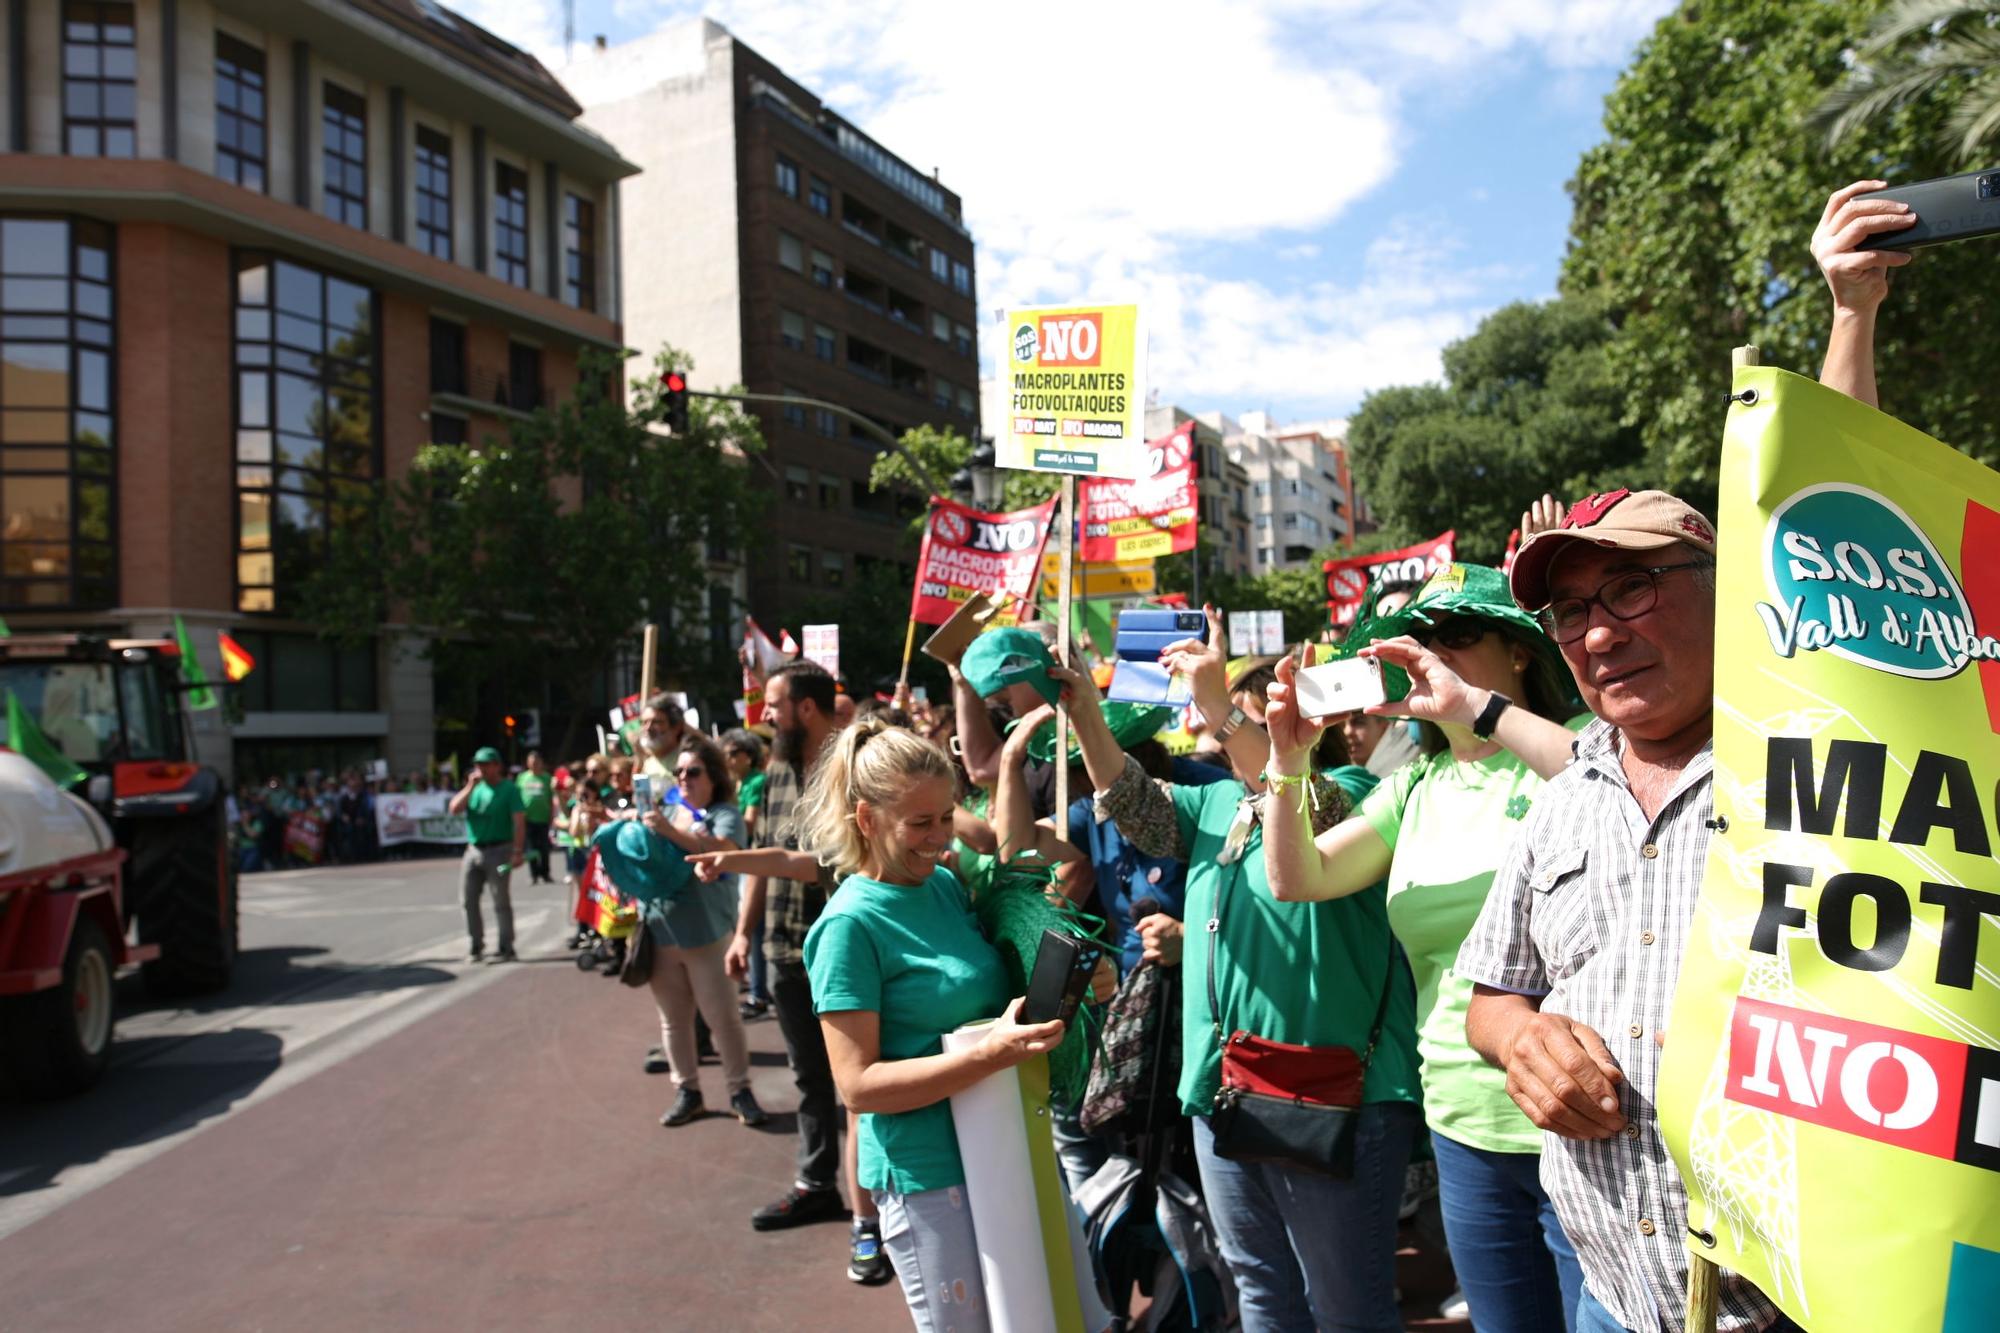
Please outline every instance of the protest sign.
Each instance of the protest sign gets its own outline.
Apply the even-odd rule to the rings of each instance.
[[[974,592],[1013,594],[1011,600],[992,619],[993,626],[1019,623],[1024,602],[1031,603],[1056,501],[1054,497],[1034,507],[1002,513],[984,512],[934,496],[922,539],[910,615],[914,623],[941,624]]]
[[[1282,612],[1274,610],[1230,611],[1228,618],[1229,652],[1232,657],[1281,654],[1285,649],[1283,619]]]
[[[1965,1330],[1990,1327],[2000,1274],[2000,891],[1992,842],[2000,730],[2000,474],[1852,399],[1781,370],[1739,369],[1722,454],[1715,667],[1714,836],[1669,1020],[1658,1095],[1661,1128],[1689,1191],[1689,1252],[1746,1276],[1799,1323],[1816,1330]]]
[[[1115,563],[1079,562],[1072,568],[1071,595],[1080,598],[1124,597],[1149,595],[1157,589],[1156,566],[1150,561]],[[1060,555],[1055,552],[1045,552],[1042,560],[1040,586],[1044,601],[1055,601],[1060,592]]]
[[[448,808],[452,793],[443,791],[404,793],[385,793],[378,795],[374,803],[378,845],[385,847],[410,842],[462,845],[468,840],[465,816],[451,814]]]
[[[1150,457],[1144,438],[1146,337],[1140,309],[1136,304],[1016,308],[1005,313],[1009,349],[1006,373],[1006,424],[996,446],[996,463],[1002,467],[1131,479],[1149,476]]]
[[[283,841],[284,851],[296,860],[316,865],[323,857],[325,845],[325,822],[318,814],[304,811],[291,813],[287,820]]]
[[[1080,533],[1079,555],[1087,562],[1142,560],[1193,549],[1197,541],[1198,505],[1192,440],[1195,422],[1189,421],[1147,445],[1147,476],[1131,481],[1090,479],[1079,483]]]
[[[832,675],[839,677],[839,626],[835,624],[802,626],[801,635],[803,646],[801,656],[819,665]]]
[[[1327,577],[1328,605],[1331,625],[1346,627],[1354,623],[1370,587],[1384,579],[1407,579],[1419,582],[1454,560],[1455,533],[1453,529],[1428,541],[1394,551],[1324,562],[1322,567]]]

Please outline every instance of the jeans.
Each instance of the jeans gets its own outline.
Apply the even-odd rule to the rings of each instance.
[[[462,901],[467,931],[474,952],[483,949],[484,928],[481,907],[482,888],[491,890],[498,929],[498,948],[501,953],[511,952],[514,942],[514,924],[509,883],[512,849],[506,843],[486,847],[468,846],[462,860]]]
[[[550,860],[551,846],[551,824],[547,822],[537,823],[529,820],[526,825],[527,841],[527,856],[531,883],[552,883]]]
[[[963,1186],[952,1186],[902,1195],[886,1190],[872,1191],[879,1211],[881,1241],[892,1262],[917,1333],[985,1333],[991,1326],[974,1226]]]
[[[751,998],[769,1004],[772,1000],[768,974],[769,964],[763,949],[765,926],[761,919],[753,924],[749,944],[749,959],[748,968],[749,994]]]
[[[799,1095],[796,1117],[798,1138],[797,1184],[808,1189],[831,1189],[836,1187],[840,1161],[839,1136],[842,1119],[821,1028],[812,1003],[809,979],[803,962],[771,962],[770,967],[773,1004]]]
[[[1222,1254],[1237,1282],[1243,1333],[1293,1333],[1308,1329],[1401,1333],[1394,1278],[1398,1214],[1410,1148],[1421,1114],[1413,1103],[1366,1104],[1358,1114],[1353,1178],[1341,1181],[1301,1168],[1269,1163],[1239,1163],[1217,1156],[1207,1117],[1196,1117],[1193,1128],[1201,1181]]]
[[[1480,1333],[1555,1333],[1566,1328],[1572,1330],[1582,1288],[1582,1274],[1576,1256],[1538,1179],[1539,1153],[1499,1153],[1464,1145],[1435,1130],[1430,1136],[1438,1167],[1441,1210],[1452,1262]]]
[[[1581,1292],[1573,1325],[1573,1333],[1630,1333],[1602,1303],[1592,1295],[1586,1286]],[[1762,1333],[1805,1333],[1799,1326],[1781,1313],[1774,1321],[1765,1327]]]
[[[700,1020],[705,1018],[720,1059],[725,1087],[730,1096],[749,1087],[749,1059],[744,1029],[737,1007],[735,986],[723,967],[727,941],[721,939],[695,949],[664,945],[657,947],[648,982],[660,1016],[662,1044],[676,1088],[702,1094],[697,1033]]]

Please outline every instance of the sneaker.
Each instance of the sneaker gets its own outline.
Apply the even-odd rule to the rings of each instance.
[[[894,1271],[880,1238],[877,1226],[871,1223],[864,1227],[858,1227],[851,1233],[850,1250],[850,1261],[847,1273],[850,1280],[865,1286],[875,1286],[887,1283],[894,1277]]]
[[[739,1013],[741,1018],[746,1021],[754,1021],[766,1017],[769,1011],[769,1006],[767,1002],[755,999],[746,999],[739,1004]]]
[[[484,957],[484,952],[483,947],[475,946],[469,952],[467,958],[467,963],[477,963],[482,961]]]
[[[507,963],[519,961],[517,953],[511,948],[505,948],[497,952],[490,961],[494,963]]]
[[[1409,1162],[1406,1168],[1404,1189],[1398,1215],[1399,1222],[1409,1222],[1416,1216],[1426,1202],[1438,1194],[1438,1175],[1435,1160]]]
[[[1439,1317],[1448,1320],[1467,1320],[1470,1316],[1468,1300],[1462,1290],[1456,1290],[1442,1304],[1439,1311]]]
[[[755,1128],[768,1124],[770,1117],[759,1104],[750,1089],[744,1088],[731,1095],[729,1105],[731,1112],[746,1126]]]
[[[697,1089],[681,1088],[671,1108],[661,1116],[660,1123],[666,1127],[679,1127],[706,1114],[703,1096]]]
[[[753,1212],[751,1222],[753,1229],[761,1231],[778,1230],[813,1222],[844,1218],[848,1211],[838,1191],[832,1188],[806,1189],[795,1184],[782,1198]]]
[[[667,1073],[671,1068],[662,1048],[655,1047],[648,1050],[646,1054],[643,1067],[645,1072],[649,1075]]]

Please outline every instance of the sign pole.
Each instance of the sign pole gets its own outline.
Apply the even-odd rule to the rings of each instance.
[[[899,690],[907,687],[909,669],[914,646],[914,637],[916,629],[916,622],[913,616],[907,626],[905,643],[903,647],[899,677]]]
[[[1071,652],[1073,525],[1076,483],[1073,473],[1062,477],[1061,501],[1059,511],[1060,567],[1058,576],[1057,659],[1066,666],[1075,667],[1081,658]],[[1068,705],[1058,699],[1056,715],[1055,756],[1056,771],[1055,818],[1053,822],[1057,836],[1064,841],[1068,840],[1069,777],[1070,765],[1068,761],[1069,719]]]
[[[650,623],[644,627],[641,676],[639,692],[641,708],[653,694],[657,663],[658,629],[656,624]]]

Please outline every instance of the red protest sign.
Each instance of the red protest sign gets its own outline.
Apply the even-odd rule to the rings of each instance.
[[[1087,562],[1112,562],[1148,559],[1195,548],[1198,508],[1192,438],[1195,423],[1189,421],[1147,445],[1150,473],[1140,480],[1082,479],[1078,491],[1081,525],[1080,558]]]
[[[1421,580],[1453,560],[1455,529],[1431,540],[1394,551],[1325,562],[1322,567],[1327,576],[1328,604],[1331,623],[1341,627],[1351,626],[1356,620],[1368,588],[1383,578]]]
[[[917,577],[912,599],[911,620],[926,624],[941,624],[975,592],[1011,594],[1015,600],[990,623],[1015,624],[1021,603],[1031,601],[1057,498],[1030,508],[1002,513],[988,513],[934,496],[922,540]]]

